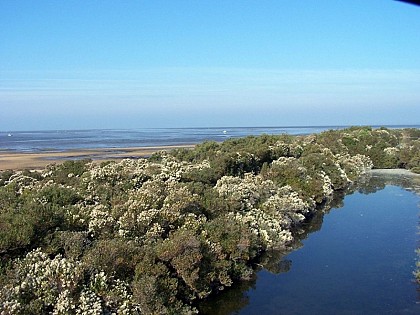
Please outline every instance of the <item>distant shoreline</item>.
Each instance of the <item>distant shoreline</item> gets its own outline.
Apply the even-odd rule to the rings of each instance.
[[[64,129],[24,129],[20,130],[6,129],[0,130],[0,134],[26,133],[61,132],[75,132],[98,131],[125,131],[148,130],[196,130],[194,129],[203,130],[214,130],[237,129],[300,129],[305,128],[316,129],[320,128],[325,130],[332,129],[344,129],[352,127],[365,127],[380,128],[382,127],[391,129],[414,128],[420,128],[420,124],[355,124],[333,125],[324,124],[326,125],[277,125],[233,126],[226,125],[214,126],[170,127],[155,127],[133,128],[98,128]]]
[[[76,151],[81,150],[112,148],[163,147],[163,146],[186,145],[201,143],[205,141],[211,141],[222,142],[230,139],[250,136],[271,135],[284,135],[297,136],[315,134],[330,130],[339,130],[347,127],[345,126],[306,126],[298,127],[287,126],[283,127],[248,127],[186,128],[150,128],[128,129],[124,130],[116,129],[67,130],[43,131],[9,131],[5,133],[0,132],[0,152],[33,153],[48,153],[52,151],[62,152],[72,150]],[[389,128],[400,127],[409,128],[418,126],[395,126],[383,126]],[[379,126],[365,126],[374,129]]]
[[[197,144],[209,141],[221,142],[231,139],[242,138],[247,136],[274,135],[300,136],[320,133],[324,131],[344,128],[344,126],[319,126],[297,127],[286,126],[288,127],[236,127],[214,128],[166,128],[122,130],[98,130],[94,129],[81,131],[48,131],[16,132],[8,134],[0,134],[0,171],[9,170],[40,169],[51,163],[61,163],[66,160],[91,159],[95,161],[118,160],[126,158],[134,158],[147,157],[159,150],[170,150],[174,148],[192,148]],[[411,128],[420,126],[406,125],[400,127]],[[370,129],[378,126],[365,126]],[[387,126],[393,128],[398,126]]]
[[[409,170],[405,169],[397,168],[399,169],[373,169],[368,172],[369,174],[374,175],[402,175],[407,176],[420,177],[420,174],[415,173]]]
[[[38,153],[30,152],[26,153],[9,151],[0,151],[0,171],[11,170],[39,169],[53,163],[61,163],[67,160],[91,159],[95,161],[119,160],[127,158],[145,158],[160,150],[170,150],[180,148],[191,148],[196,145],[173,145],[161,146],[139,147],[117,148],[84,149],[74,150],[59,151],[37,152]]]

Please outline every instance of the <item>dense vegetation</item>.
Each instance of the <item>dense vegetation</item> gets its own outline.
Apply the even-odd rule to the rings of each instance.
[[[365,127],[326,132],[309,136],[267,135],[228,140],[222,143],[206,142],[198,145],[192,150],[181,149],[170,152],[158,152],[149,159],[127,160],[116,162],[67,161],[59,165],[51,165],[41,171],[8,171],[0,174],[0,310],[2,314],[88,314],[195,314],[197,302],[241,279],[250,279],[254,273],[254,266],[265,252],[288,249],[299,231],[299,226],[330,200],[334,191],[343,191],[370,168],[405,168],[420,173],[420,129],[391,130]]]

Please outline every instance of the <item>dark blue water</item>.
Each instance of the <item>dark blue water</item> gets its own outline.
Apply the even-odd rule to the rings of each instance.
[[[419,196],[413,193],[396,186],[386,186],[384,189],[367,195],[357,192],[344,198],[344,207],[333,210],[321,219],[322,226],[319,231],[311,233],[307,239],[303,240],[303,247],[285,256],[277,265],[283,266],[277,274],[264,270],[258,272],[256,281],[244,287],[227,292],[227,297],[216,298],[209,307],[204,307],[205,314],[371,314],[420,314],[419,286],[415,283],[413,274],[417,257],[415,250],[419,245],[418,227],[419,219]],[[232,300],[237,301],[235,306]]]
[[[250,135],[273,134],[289,134],[293,135],[317,133],[331,129],[341,129],[345,127],[341,126],[320,126],[312,127],[231,127],[209,128],[167,128],[145,129],[113,130],[68,130],[46,131],[10,131],[0,132],[0,150],[8,150],[20,152],[57,151],[90,148],[113,148],[136,147],[193,144],[199,143],[207,140],[222,141],[231,138],[243,137]]]

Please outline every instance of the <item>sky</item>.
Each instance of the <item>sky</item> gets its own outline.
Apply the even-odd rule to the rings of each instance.
[[[420,7],[392,0],[307,0],[303,1],[277,0],[180,1],[176,0],[98,1],[0,0],[0,131],[69,129],[183,127],[348,125],[420,124]]]

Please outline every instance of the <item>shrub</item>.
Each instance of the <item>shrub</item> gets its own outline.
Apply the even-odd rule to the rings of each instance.
[[[239,279],[251,279],[254,273],[253,264],[265,253],[275,250],[286,250],[295,243],[297,234],[319,228],[322,217],[317,215],[321,204],[329,206],[334,191],[344,193],[346,187],[357,180],[372,167],[405,167],[420,172],[420,149],[419,130],[395,130],[355,127],[342,130],[332,130],[316,135],[303,136],[269,135],[228,140],[222,143],[206,142],[191,148],[156,153],[149,160],[141,159],[97,164],[86,161],[67,161],[59,165],[51,165],[41,172],[20,171],[0,173],[0,252],[2,256],[0,267],[0,313],[28,313],[77,314],[85,312],[135,314],[139,308],[146,314],[193,314],[197,301],[232,284]],[[300,229],[309,217],[314,217],[313,224]],[[275,273],[282,268],[269,266]]]

